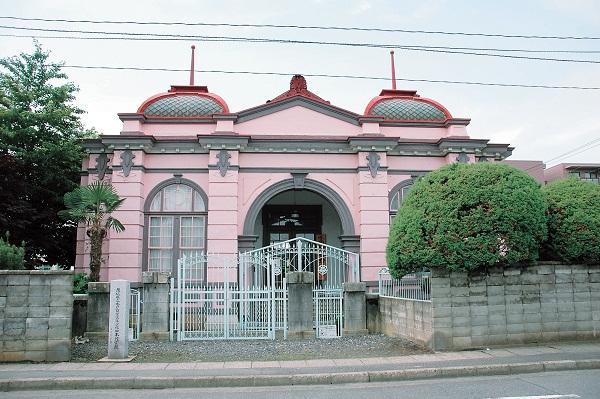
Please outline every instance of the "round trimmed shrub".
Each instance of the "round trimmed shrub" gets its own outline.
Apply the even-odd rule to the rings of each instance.
[[[600,263],[600,185],[570,177],[550,184],[543,188],[548,204],[548,239],[543,246],[545,257],[570,263]]]
[[[429,267],[445,267],[452,270],[470,271],[485,266],[512,264],[537,259],[540,245],[546,236],[546,202],[537,182],[524,172],[505,164],[493,163],[460,164],[455,163],[429,173],[417,181],[402,204],[391,227],[387,250],[387,262],[392,274],[397,277]]]

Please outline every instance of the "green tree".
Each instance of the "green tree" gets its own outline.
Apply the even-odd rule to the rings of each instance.
[[[95,181],[89,185],[78,187],[64,196],[64,203],[67,209],[59,212],[60,216],[74,223],[85,223],[86,227],[86,233],[90,240],[90,272],[89,281],[95,282],[99,280],[100,270],[103,259],[102,256],[102,245],[109,229],[113,229],[117,232],[121,232],[125,229],[121,222],[110,215],[121,206],[125,199],[121,199],[115,191],[113,186],[108,183],[101,181]]]
[[[24,243],[22,243],[20,247],[18,247],[9,243],[9,235],[10,234],[6,233],[6,241],[0,236],[0,270],[20,270],[24,268],[24,258],[25,252]]]
[[[44,52],[36,41],[34,53],[0,59],[0,187],[0,231],[10,231],[15,242],[25,241],[27,245],[26,263],[30,267],[37,263],[60,264],[70,265],[74,263],[76,226],[60,220],[56,213],[63,208],[62,201],[63,195],[78,186],[80,178],[79,172],[84,154],[79,143],[82,138],[93,136],[94,132],[83,130],[80,118],[83,111],[73,104],[78,89],[61,70],[61,65],[50,61],[48,52]]]
[[[543,191],[548,202],[548,239],[543,245],[545,257],[572,263],[578,262],[587,263],[600,263],[600,185],[570,177],[550,184],[544,187]]]
[[[428,267],[444,267],[454,270],[473,270],[480,267],[533,260],[537,258],[540,242],[546,237],[546,204],[538,184],[527,174],[505,164],[493,163],[461,164],[456,163],[429,173],[416,182],[397,213],[391,228],[387,249],[387,261],[391,271],[396,277]]]

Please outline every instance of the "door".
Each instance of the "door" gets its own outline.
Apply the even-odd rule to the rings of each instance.
[[[315,241],[321,235],[322,223],[322,210],[321,205],[268,205],[263,208],[263,245],[266,246],[296,238],[304,238]]]

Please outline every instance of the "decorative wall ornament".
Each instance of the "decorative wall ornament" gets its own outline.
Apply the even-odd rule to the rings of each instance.
[[[367,155],[366,159],[368,160],[368,166],[372,177],[375,178],[377,175],[378,171],[380,167],[380,157],[377,153],[373,152],[371,152]]]
[[[222,150],[218,153],[217,157],[218,159],[217,166],[219,170],[221,176],[224,177],[226,174],[230,165],[229,158],[230,160],[231,156],[227,150]]]
[[[468,155],[464,152],[462,152],[458,155],[457,160],[457,162],[460,163],[469,163],[469,159]]]
[[[124,176],[128,177],[134,164],[133,160],[135,157],[131,150],[127,149],[128,150],[123,151],[120,156],[122,162],[121,163],[122,168]]]
[[[305,180],[308,173],[306,173],[292,172],[291,174],[293,178],[294,189],[304,189],[305,184]]]
[[[100,153],[96,159],[96,167],[98,174],[98,178],[99,180],[103,180],[107,171],[108,167],[108,164],[110,160],[107,155],[106,153]]]

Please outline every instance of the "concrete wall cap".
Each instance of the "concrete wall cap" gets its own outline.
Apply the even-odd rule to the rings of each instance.
[[[314,273],[312,272],[290,272],[286,274],[287,284],[303,284],[301,283],[309,284],[313,284],[314,280]]]
[[[89,282],[88,285],[88,293],[109,293],[110,291],[110,283],[108,282]]]
[[[346,292],[361,292],[359,291],[365,292],[366,290],[366,283],[364,282],[347,282],[343,283],[343,290]]]
[[[57,275],[70,275],[74,274],[74,270],[0,270],[0,275],[50,275],[48,276]]]

